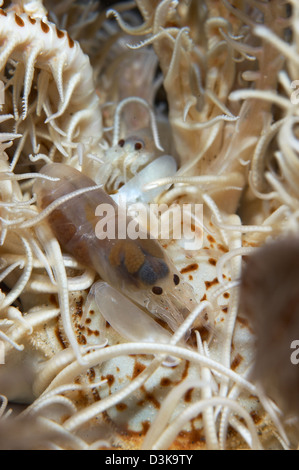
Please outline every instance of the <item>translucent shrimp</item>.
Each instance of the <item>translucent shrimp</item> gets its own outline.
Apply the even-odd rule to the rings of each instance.
[[[133,220],[126,214],[123,221],[123,212],[113,199],[99,187],[98,189],[78,195],[62,203],[49,214],[48,221],[63,250],[73,255],[78,261],[95,269],[103,280],[118,290],[152,314],[166,322],[174,332],[185,318],[196,305],[192,287],[184,282],[177,270],[158,241],[152,238],[145,231],[147,238],[138,237],[134,239],[128,237],[127,230],[125,237],[119,235],[119,229],[122,223],[127,227]],[[59,198],[80,189],[94,186],[94,182],[89,178],[70,166],[52,162],[41,169],[41,173],[61,178],[56,182],[39,179],[34,186],[38,205],[41,210]],[[114,220],[115,230],[113,235],[99,237],[97,224],[104,220],[104,212],[111,208],[115,216]]]

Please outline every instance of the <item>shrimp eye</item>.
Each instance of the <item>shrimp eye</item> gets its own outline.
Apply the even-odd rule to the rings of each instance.
[[[173,279],[175,285],[178,285],[180,283],[180,279],[178,275],[176,274],[174,274]]]
[[[163,289],[162,288],[158,286],[154,286],[152,289],[152,292],[157,295],[161,295],[163,293]]]
[[[119,140],[118,144],[120,147],[124,147],[125,143],[125,141],[126,140],[123,139]]]
[[[134,147],[136,151],[137,150],[141,150],[143,147],[142,143],[140,142],[136,142]]]

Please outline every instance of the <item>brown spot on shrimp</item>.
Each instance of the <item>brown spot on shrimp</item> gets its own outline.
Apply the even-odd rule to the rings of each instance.
[[[140,269],[143,264],[145,259],[145,255],[142,251],[141,248],[132,242],[123,240],[121,240],[111,249],[109,257],[110,262],[112,266],[120,266],[122,261],[122,257],[124,257],[124,262],[127,269],[129,273],[136,273]]]

